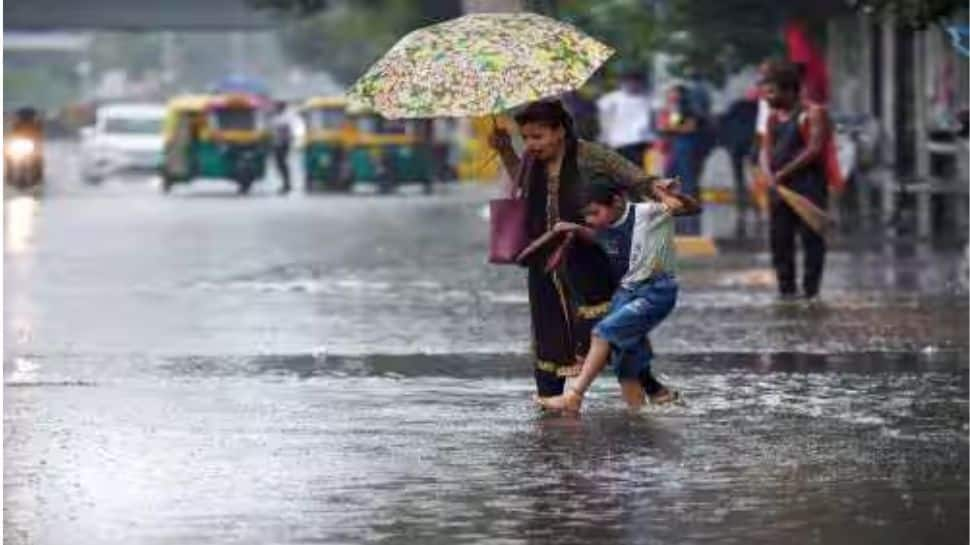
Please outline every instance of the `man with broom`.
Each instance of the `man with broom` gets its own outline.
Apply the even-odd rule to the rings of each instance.
[[[781,64],[770,68],[763,81],[763,91],[771,110],[760,154],[760,166],[768,176],[771,187],[770,206],[770,241],[773,265],[776,271],[780,295],[784,300],[797,298],[795,254],[795,239],[800,237],[804,254],[804,268],[802,280],[802,295],[810,300],[818,295],[824,264],[826,245],[824,234],[827,221],[825,210],[828,200],[828,185],[826,177],[826,146],[831,136],[831,126],[824,107],[803,101],[800,97],[800,79],[797,68],[789,64]]]

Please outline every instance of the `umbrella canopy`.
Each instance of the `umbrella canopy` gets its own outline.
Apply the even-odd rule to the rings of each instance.
[[[516,106],[578,88],[613,54],[613,49],[590,37],[573,26],[533,13],[487,13],[468,15],[411,32],[403,38],[361,77],[350,90],[349,97],[391,118],[480,116],[500,113]]]

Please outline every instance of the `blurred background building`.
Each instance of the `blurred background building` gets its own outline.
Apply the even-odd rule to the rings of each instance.
[[[92,120],[92,111],[98,104],[121,101],[163,101],[176,94],[211,90],[228,79],[248,80],[274,98],[295,104],[309,97],[338,94],[407,31],[471,11],[534,10],[570,22],[617,48],[617,55],[584,91],[590,99],[612,88],[617,72],[632,65],[644,71],[658,108],[669,83],[685,82],[705,88],[715,117],[750,92],[755,80],[755,68],[763,59],[794,56],[791,28],[801,28],[804,44],[818,52],[817,67],[825,74],[824,94],[844,136],[854,147],[851,169],[858,174],[850,200],[854,218],[915,232],[918,236],[965,230],[967,211],[967,5],[960,2],[911,2],[900,0],[833,0],[786,2],[751,0],[440,0],[247,0],[126,2],[122,1],[12,0],[5,4],[4,112],[29,104],[44,111],[50,135],[66,135]],[[464,155],[475,155],[470,164],[483,163],[482,128],[463,123]],[[470,179],[494,175],[494,164],[483,169],[466,166],[457,171]],[[708,189],[730,191],[723,175],[713,175]]]

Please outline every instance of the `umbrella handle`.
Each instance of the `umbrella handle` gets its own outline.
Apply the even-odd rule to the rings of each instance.
[[[493,150],[493,154],[476,170],[480,173],[481,172],[495,161],[501,154],[497,151]],[[497,122],[497,118],[494,114],[490,115],[492,123],[493,132],[499,129]]]

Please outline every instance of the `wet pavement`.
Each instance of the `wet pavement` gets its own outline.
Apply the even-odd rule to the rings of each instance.
[[[5,200],[4,531],[6,543],[832,543],[963,543],[968,533],[968,301],[961,252],[877,239],[838,244],[831,254],[821,302],[780,305],[774,298],[768,257],[759,244],[724,244],[719,258],[684,261],[681,304],[654,336],[659,374],[684,392],[686,406],[626,413],[608,376],[596,383],[582,418],[542,416],[530,405],[527,308],[522,271],[484,264],[488,188],[448,186],[427,199],[416,189],[391,198],[368,195],[276,198],[272,183],[241,199],[228,184],[181,188],[165,198],[146,180],[120,180],[89,188],[77,181],[70,147],[62,144],[43,198],[12,197]]]

